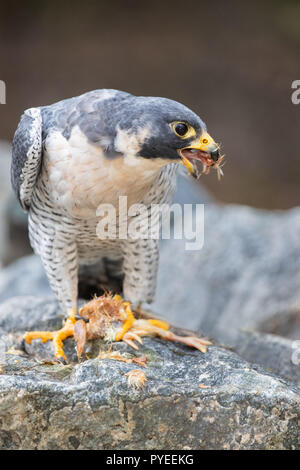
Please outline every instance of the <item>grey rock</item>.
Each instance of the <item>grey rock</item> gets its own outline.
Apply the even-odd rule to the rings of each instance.
[[[176,343],[169,343],[156,339],[146,338],[139,353],[148,355],[148,367],[144,369],[147,379],[144,388],[134,390],[128,384],[126,373],[141,366],[110,360],[90,359],[80,364],[72,363],[66,366],[45,364],[21,351],[13,355],[11,350],[1,355],[0,396],[0,449],[9,449],[194,449],[296,449],[300,447],[299,418],[299,388],[264,371],[258,367],[254,367],[228,350],[213,345],[205,355]],[[14,336],[17,346],[24,329],[53,327],[56,321],[61,322],[61,315],[54,300],[24,297],[10,300],[0,306],[0,328],[2,344],[6,349]],[[113,346],[134,355],[138,353],[119,343]]]
[[[51,290],[39,257],[34,255],[29,255],[16,261],[0,271],[0,303],[5,301],[13,297],[25,295],[30,295],[40,297],[50,295],[54,296]]]
[[[64,318],[57,301],[51,297],[39,298],[31,296],[25,296],[21,297],[16,297],[4,302],[0,306],[0,329],[9,333],[14,333],[20,331],[30,330],[34,329],[43,330],[49,327],[53,327],[58,326],[58,322]]]
[[[239,336],[235,346],[235,350],[238,354],[249,362],[261,365],[267,370],[271,371],[277,375],[290,381],[300,386],[300,341],[296,341],[275,335],[256,332],[242,331]]]
[[[300,340],[300,311],[298,307],[292,308],[278,312],[277,314],[273,315],[265,320],[258,323],[258,328],[260,332],[270,333],[274,335],[279,335],[296,340]]]
[[[259,329],[262,323],[269,321],[280,313],[288,313],[296,310],[300,303],[300,246],[299,242],[300,224],[300,208],[279,212],[269,212],[241,206],[219,206],[208,203],[205,207],[205,229],[203,249],[198,251],[185,251],[185,241],[179,240],[164,241],[162,245],[156,301],[152,310],[162,313],[176,325],[193,329],[199,329],[223,342],[234,344],[238,337],[240,328]]]

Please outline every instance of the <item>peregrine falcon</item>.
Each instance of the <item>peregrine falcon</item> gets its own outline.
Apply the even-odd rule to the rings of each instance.
[[[124,299],[135,305],[153,300],[155,291],[159,252],[157,239],[100,239],[96,232],[98,218],[96,214],[99,205],[109,203],[118,208],[118,197],[124,195],[128,196],[128,206],[134,203],[142,203],[150,208],[151,204],[170,203],[175,189],[177,163],[183,163],[191,173],[199,174],[198,162],[202,162],[205,174],[211,168],[219,168],[221,159],[219,147],[207,132],[204,122],[193,112],[183,105],[170,99],[155,97],[138,97],[128,93],[115,90],[103,89],[94,91],[50,105],[27,109],[22,116],[13,140],[11,176],[12,184],[22,207],[28,214],[30,242],[34,251],[40,256],[51,286],[71,324],[76,315],[78,295],[78,281],[93,274],[98,283],[116,280],[121,283]],[[127,329],[124,322],[124,332],[119,335],[119,340]]]

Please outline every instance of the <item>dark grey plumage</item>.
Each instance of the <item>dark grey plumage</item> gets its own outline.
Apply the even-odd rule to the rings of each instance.
[[[11,179],[13,188],[23,208],[28,210],[30,206],[30,201],[39,172],[41,164],[42,154],[42,121],[40,113],[36,108],[25,111],[22,117],[13,140],[12,151],[13,158],[11,168]]]

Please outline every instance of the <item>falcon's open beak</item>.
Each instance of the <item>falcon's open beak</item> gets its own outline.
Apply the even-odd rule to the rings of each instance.
[[[184,148],[179,150],[179,154],[181,158],[183,163],[187,168],[190,173],[197,176],[199,172],[197,166],[197,162],[202,162],[203,168],[203,173],[208,173],[210,167],[217,167],[220,162],[222,158],[219,151],[219,146],[207,132],[203,134],[202,133],[201,137],[192,142],[189,147]]]

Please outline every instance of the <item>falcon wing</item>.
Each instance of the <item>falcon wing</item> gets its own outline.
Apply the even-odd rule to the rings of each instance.
[[[30,108],[24,112],[22,116],[14,137],[12,145],[12,154],[11,179],[13,188],[24,210],[29,210],[32,195],[41,166],[42,156],[42,116],[39,108]]]

